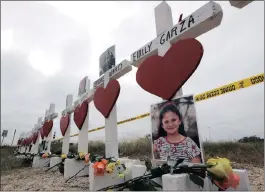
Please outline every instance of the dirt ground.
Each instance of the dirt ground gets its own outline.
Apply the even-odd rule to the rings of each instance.
[[[85,191],[89,190],[89,181],[88,177],[84,177],[74,178],[67,183],[65,183],[65,180],[61,174],[56,170],[52,170],[48,172],[45,172],[45,169],[21,168],[23,169],[12,170],[7,172],[1,173],[1,191],[15,191],[19,190],[28,191],[52,191],[50,190],[59,191]],[[254,167],[250,165],[238,164],[232,167],[237,168],[243,168],[248,170],[248,175],[251,183],[252,191],[264,191],[264,169],[262,168]]]

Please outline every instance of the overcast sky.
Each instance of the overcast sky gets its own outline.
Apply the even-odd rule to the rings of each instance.
[[[115,43],[116,49],[117,63],[125,59],[129,60],[132,53],[156,37],[154,9],[160,2],[125,1],[121,2],[93,2],[89,1],[73,2],[69,1],[65,2],[58,1],[52,2],[1,2],[1,128],[10,131],[4,143],[11,143],[14,130],[17,128],[16,143],[20,133],[30,131],[34,126],[38,117],[43,117],[51,102],[56,103],[56,110],[59,114],[64,109],[66,94],[73,94],[76,99],[79,82],[84,76],[89,76],[92,82],[98,78],[99,70],[99,57],[104,50]],[[229,2],[219,2],[223,9],[223,20],[220,26],[198,38],[203,45],[205,52],[200,65],[196,71],[183,87],[184,94],[200,93],[222,85],[264,72],[264,1],[254,1],[241,10],[230,6]],[[260,84],[252,87],[215,98],[197,103],[196,108],[199,126],[203,139],[220,140],[230,140],[252,135],[264,137],[264,85]],[[120,79],[121,91],[117,104],[118,121],[150,111],[150,104],[157,103],[161,99],[146,92],[139,87],[135,80],[136,68]],[[136,137],[150,133],[150,117],[140,120],[118,126],[120,139]],[[184,13],[184,18],[207,2],[169,1],[168,3],[172,9],[174,23],[177,23],[180,14]],[[89,129],[104,125],[104,119],[91,102],[90,107],[90,122]],[[89,134],[89,139],[104,139],[104,130]],[[57,137],[61,135],[59,127],[59,117],[54,121],[54,130]],[[71,133],[79,132],[72,122]],[[77,141],[74,137],[71,141]]]

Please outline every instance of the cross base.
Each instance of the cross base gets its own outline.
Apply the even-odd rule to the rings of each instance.
[[[59,157],[51,157],[50,160],[50,167],[52,167],[61,162],[63,160]]]
[[[74,175],[85,166],[85,165],[84,161],[78,161],[74,159],[65,159],[64,166],[64,178],[67,179],[73,176]],[[77,175],[78,177],[83,176],[89,175],[89,167],[87,167],[79,173]]]
[[[32,167],[35,168],[43,168],[47,166],[49,164],[50,160],[49,158],[42,158],[38,156],[35,156],[33,159]]]

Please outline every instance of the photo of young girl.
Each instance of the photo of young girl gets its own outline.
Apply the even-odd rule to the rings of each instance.
[[[202,152],[199,137],[197,125],[195,108],[194,103],[193,96],[185,96],[180,98],[179,98],[172,101],[168,101],[157,104],[151,106],[152,131],[153,147],[153,158],[156,159],[167,161],[168,157],[172,160],[176,160],[182,159],[186,162],[199,163],[203,162],[202,159]]]

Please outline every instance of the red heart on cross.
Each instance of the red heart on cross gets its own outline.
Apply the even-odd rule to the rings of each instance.
[[[40,132],[37,132],[33,134],[33,139],[32,140],[34,145],[36,142],[38,137],[38,133]]]
[[[85,100],[81,105],[82,106],[78,106],[75,108],[74,115],[74,121],[79,130],[81,130],[84,123],[85,119],[87,115],[88,109],[88,104]]]
[[[40,129],[40,134],[42,139],[44,139],[44,138],[43,125]]]
[[[60,120],[60,129],[63,136],[64,136],[66,132],[70,121],[69,122],[70,118],[68,113],[66,116],[62,116]]]
[[[176,93],[182,86],[187,81],[197,68],[200,63],[201,59],[203,55],[203,46],[198,40],[194,39],[185,39],[179,41],[171,46],[171,47],[163,57],[157,55],[148,57],[139,67],[137,71],[136,78],[137,83],[146,91],[150,93],[160,97],[166,100],[170,100],[174,97]]]
[[[34,135],[30,136],[28,140],[28,144],[31,144],[33,140],[33,136]]]
[[[45,137],[48,137],[49,134],[52,129],[53,125],[53,121],[51,119],[50,121],[46,121],[43,126],[43,133]]]
[[[102,87],[97,88],[94,94],[94,104],[98,111],[106,118],[108,118],[110,113],[118,98],[120,91],[120,86],[119,82],[115,79],[111,79],[113,80],[110,80],[105,89]]]

